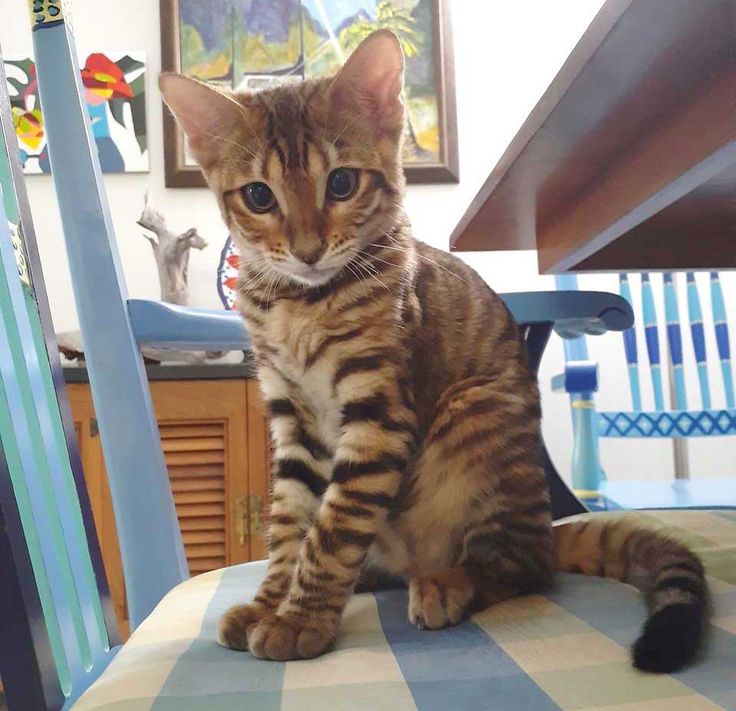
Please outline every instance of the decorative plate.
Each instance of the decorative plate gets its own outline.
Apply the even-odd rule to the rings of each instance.
[[[219,265],[217,271],[217,288],[219,296],[226,310],[231,310],[234,308],[236,298],[239,262],[240,258],[237,252],[232,239],[229,235],[222,251]]]

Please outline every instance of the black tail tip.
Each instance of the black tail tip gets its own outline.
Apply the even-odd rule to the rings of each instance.
[[[704,611],[702,606],[689,604],[672,604],[658,611],[647,620],[642,633],[633,648],[633,662],[635,667],[640,670],[653,673],[669,673],[677,671],[690,664],[696,657],[702,644],[705,626]]]

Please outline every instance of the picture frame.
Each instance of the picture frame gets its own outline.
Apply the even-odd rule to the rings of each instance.
[[[448,6],[450,0],[417,0],[417,5],[430,14],[431,32],[420,34],[415,44],[411,35],[407,39],[419,53],[425,48],[431,56],[431,62],[415,54],[430,82],[428,90],[426,79],[422,87],[423,95],[407,99],[409,118],[404,165],[408,184],[459,183],[459,167],[452,37]],[[206,12],[209,1],[217,11],[222,25],[222,7],[230,5],[234,23],[236,15],[235,6],[243,3],[238,0],[160,0],[162,70],[190,74],[182,69],[182,5],[189,13],[195,5],[198,13]],[[170,112],[164,107],[163,118],[165,173],[166,187],[205,187],[206,183],[200,170],[187,154],[183,133]],[[230,86],[237,85],[260,86],[272,80],[281,81],[294,75],[294,71],[276,67],[272,72],[236,72],[234,59],[225,75],[217,77],[216,83],[230,82]],[[302,40],[299,62],[294,64],[304,74],[311,60],[305,59],[304,25],[307,21],[316,24],[308,15],[308,6],[317,0],[293,0],[299,11],[298,19]],[[356,34],[367,27],[368,17],[356,17]],[[412,56],[407,61],[407,93],[411,91]],[[382,5],[382,12],[391,11],[392,0],[376,0],[376,7]],[[412,119],[424,130],[418,131],[412,127]],[[322,0],[318,4],[322,9],[329,0]],[[323,11],[319,18],[324,21],[329,19]],[[335,35],[333,30],[330,34],[334,43]],[[223,66],[220,56],[218,67]],[[186,32],[192,32],[185,24]]]

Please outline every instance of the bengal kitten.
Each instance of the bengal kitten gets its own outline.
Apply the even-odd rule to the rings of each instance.
[[[252,338],[260,385],[267,403],[275,452],[268,573],[253,603],[228,610],[220,623],[220,643],[265,659],[286,660],[319,656],[335,639],[341,615],[359,580],[383,571],[409,580],[409,621],[422,628],[435,629],[459,623],[468,613],[507,598],[548,588],[555,569],[612,577],[642,587],[651,614],[634,649],[634,664],[641,669],[671,672],[692,660],[704,635],[708,595],[701,561],[684,547],[659,535],[607,520],[570,523],[552,530],[548,493],[540,460],[540,396],[515,324],[503,302],[472,269],[454,257],[415,240],[402,207],[403,55],[397,38],[381,30],[364,41],[335,77],[254,92],[227,92],[172,73],[161,76],[162,94],[186,135],[243,258],[238,302]]]

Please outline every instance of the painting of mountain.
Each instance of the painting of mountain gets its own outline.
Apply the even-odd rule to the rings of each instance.
[[[409,167],[442,165],[447,159],[447,127],[440,121],[447,88],[438,84],[444,57],[438,42],[442,0],[178,0],[177,26],[172,30],[178,33],[178,52],[173,69],[207,82],[236,89],[255,90],[279,83],[334,74],[353,50],[373,31],[383,28],[392,30],[400,39],[406,58],[405,104],[408,110],[405,163]],[[194,166],[188,157],[185,164]]]

